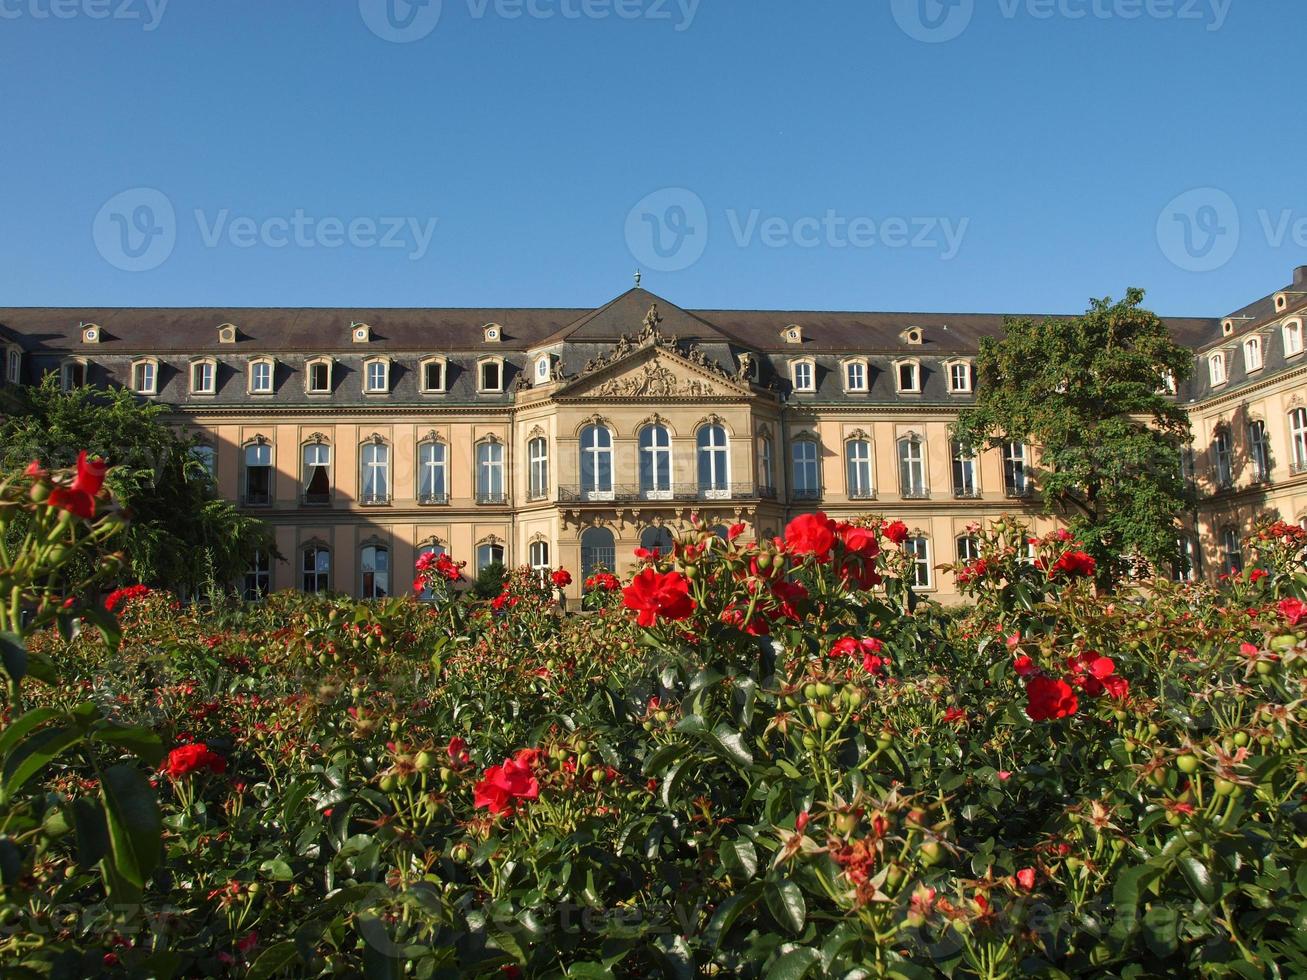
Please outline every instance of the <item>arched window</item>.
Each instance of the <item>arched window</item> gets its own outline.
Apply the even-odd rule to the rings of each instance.
[[[544,578],[551,569],[549,542],[538,540],[530,543],[529,548],[529,561],[531,568]]]
[[[866,392],[868,388],[868,370],[867,361],[860,359],[845,362],[845,390],[849,392]]]
[[[1253,478],[1255,482],[1267,482],[1270,478],[1272,465],[1268,433],[1264,420],[1254,419],[1248,424],[1248,440],[1253,472]]]
[[[791,377],[793,389],[797,392],[812,392],[816,391],[815,372],[815,364],[810,360],[800,360],[791,363]]]
[[[1259,337],[1249,337],[1244,342],[1243,348],[1246,372],[1253,372],[1259,370],[1263,367],[1263,361],[1261,341]]]
[[[420,365],[420,374],[421,390],[425,393],[443,393],[446,389],[446,363],[443,358],[433,357],[424,359]]]
[[[951,454],[953,491],[955,497],[961,499],[979,497],[976,467],[976,458],[972,451],[956,439],[950,442]]]
[[[906,499],[922,499],[928,496],[926,481],[923,443],[917,436],[910,436],[899,440],[898,447],[901,495]]]
[[[7,354],[6,376],[9,383],[14,384],[20,383],[21,379],[21,354],[19,350],[15,349],[10,349]]]
[[[775,497],[774,448],[773,441],[770,435],[765,434],[760,438],[759,458],[760,497]]]
[[[305,374],[305,380],[306,392],[312,394],[329,394],[332,389],[332,361],[325,357],[311,360],[306,363]]]
[[[1005,492],[1008,497],[1019,498],[1028,496],[1030,492],[1030,485],[1025,444],[1018,442],[1008,442],[1003,445],[1003,459]]]
[[[249,569],[244,576],[242,593],[245,602],[253,602],[261,600],[269,594],[271,585],[271,560],[269,552],[260,549],[254,552]]]
[[[864,439],[852,439],[846,442],[846,470],[847,492],[850,499],[859,500],[872,500],[875,496],[873,477],[871,443]]]
[[[821,488],[818,444],[814,439],[800,438],[792,444],[793,469],[792,480],[792,490],[795,500],[815,500],[821,497]]]
[[[210,358],[192,362],[190,376],[190,387],[192,395],[211,395],[216,393],[216,362]]]
[[[272,446],[265,442],[253,442],[244,448],[244,475],[245,491],[243,495],[243,504],[251,506],[265,506],[271,504],[272,494]]]
[[[602,527],[590,527],[583,532],[580,543],[581,549],[582,579],[589,579],[598,569],[613,570],[616,561],[614,536],[611,531]]]
[[[447,464],[447,450],[445,444],[430,439],[418,445],[418,503],[428,505],[448,503]]]
[[[672,498],[671,436],[663,425],[653,424],[642,428],[639,437],[639,478],[641,495],[646,499],[656,500]]]
[[[248,389],[251,394],[272,394],[274,390],[275,368],[274,362],[269,358],[262,358],[250,362],[249,367]]]
[[[488,542],[478,546],[476,551],[477,563],[477,573],[479,574],[492,565],[504,566],[505,562],[505,548],[497,542]]]
[[[366,599],[381,599],[390,595],[390,559],[388,547],[380,545],[366,545],[361,552],[361,598]]]
[[[1226,364],[1224,354],[1218,352],[1209,356],[1209,367],[1210,385],[1215,386],[1224,384],[1227,379]]]
[[[730,494],[729,445],[727,434],[723,425],[711,424],[700,428],[697,435],[698,459],[698,489],[701,496],[714,499],[728,498]]]
[[[302,550],[302,587],[304,592],[313,594],[326,593],[330,587],[331,557],[329,549],[322,545],[312,544]]]
[[[364,443],[360,456],[360,502],[367,505],[387,504],[390,500],[390,448],[386,443],[374,442]]]
[[[920,383],[921,379],[919,362],[915,360],[907,360],[896,363],[896,374],[897,390],[902,393],[917,393],[921,391]]]
[[[640,547],[650,552],[657,551],[661,557],[671,554],[674,546],[674,539],[671,530],[664,526],[649,526],[642,531],[640,539]]]
[[[969,393],[972,389],[971,366],[969,362],[963,361],[954,361],[949,364],[949,390],[953,393]]]
[[[141,359],[132,364],[132,389],[135,393],[145,395],[157,395],[159,367],[157,360],[151,359]]]
[[[1233,464],[1232,441],[1229,429],[1222,426],[1216,430],[1213,443],[1213,475],[1218,489],[1224,489],[1230,487],[1233,482]]]
[[[973,535],[963,535],[956,538],[957,560],[963,563],[970,563],[980,558],[980,547],[978,539]]]
[[[503,391],[504,378],[503,362],[501,358],[491,358],[483,360],[478,363],[478,391],[485,393],[496,393]]]
[[[446,549],[441,545],[434,543],[430,543],[422,546],[418,550],[417,557],[420,561],[424,556],[431,555],[437,557],[446,553]],[[422,601],[429,601],[433,598],[433,594],[430,588],[424,588],[416,597]]]
[[[61,366],[61,386],[66,391],[85,386],[88,382],[88,365],[83,359],[65,361]]]
[[[1230,575],[1237,575],[1243,573],[1243,559],[1240,535],[1237,528],[1231,525],[1226,525],[1221,531],[1222,556],[1222,564],[1224,573]]]
[[[331,455],[329,446],[322,443],[308,443],[303,448],[302,472],[304,503],[310,505],[321,505],[331,503],[331,480],[330,471]]]
[[[477,448],[477,502],[483,504],[501,504],[505,502],[504,485],[504,448],[501,443],[487,441],[479,444]]]
[[[1287,322],[1283,325],[1283,336],[1285,357],[1290,357],[1302,352],[1304,348],[1302,326],[1301,321],[1295,320]]]
[[[389,389],[389,363],[383,357],[366,361],[364,378],[365,392],[371,394],[386,393]]]
[[[611,499],[613,495],[613,440],[611,431],[603,425],[589,425],[582,430],[580,438],[581,466],[580,464],[582,499],[595,500]]]
[[[1307,408],[1300,408],[1293,409],[1289,414],[1289,418],[1292,452],[1292,466],[1295,473],[1300,473],[1307,470]]]
[[[548,444],[544,437],[536,437],[528,441],[529,481],[529,495],[532,500],[539,500],[548,497],[550,484],[549,471]]]

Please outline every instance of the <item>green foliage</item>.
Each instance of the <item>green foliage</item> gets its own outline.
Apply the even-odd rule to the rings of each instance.
[[[191,452],[194,442],[178,435],[164,423],[165,406],[142,403],[127,389],[99,390],[85,387],[63,392],[55,375],[48,375],[40,386],[22,389],[7,405],[0,426],[0,472],[22,469],[34,458],[49,468],[71,467],[82,449],[112,464],[108,483],[123,508],[131,514],[131,524],[121,542],[134,580],[191,594],[213,583],[224,585],[237,580],[249,567],[256,549],[274,551],[271,533],[264,523],[241,513],[234,505],[219,498],[202,463]]]
[[[1098,563],[1101,580],[1108,581],[1135,555],[1162,566],[1177,559],[1178,520],[1191,503],[1181,470],[1181,451],[1190,438],[1186,414],[1162,392],[1168,376],[1183,384],[1191,370],[1191,355],[1172,340],[1160,318],[1142,307],[1143,291],[1131,288],[1123,301],[1095,300],[1085,315],[1069,320],[1010,319],[1002,339],[983,340],[977,362],[978,390],[976,407],[963,411],[954,430],[959,441],[972,446],[1000,446],[1007,440],[1033,443],[1039,454],[1038,480],[1047,511],[1061,513]]]
[[[508,577],[508,571],[502,563],[494,562],[481,569],[477,576],[473,586],[473,592],[479,599],[492,599],[500,594]]]

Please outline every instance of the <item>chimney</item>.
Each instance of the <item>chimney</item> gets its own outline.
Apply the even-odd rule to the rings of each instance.
[[[1307,266],[1299,266],[1294,271],[1294,286],[1307,286]]]

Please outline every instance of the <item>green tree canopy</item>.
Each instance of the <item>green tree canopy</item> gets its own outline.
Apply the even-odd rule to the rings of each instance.
[[[263,522],[240,513],[234,505],[219,498],[205,466],[194,454],[195,440],[182,437],[163,422],[166,406],[142,403],[126,389],[79,388],[64,392],[52,373],[39,386],[6,390],[0,409],[0,469],[11,471],[35,459],[50,468],[72,467],[81,449],[108,460],[112,468],[106,481],[132,521],[121,543],[136,581],[188,594],[214,583],[222,587],[237,580],[249,567],[256,549],[274,550],[270,530]]]
[[[983,447],[1018,441],[1037,447],[1037,474],[1046,512],[1062,515],[1098,562],[1104,583],[1120,573],[1128,559],[1139,557],[1159,565],[1178,560],[1177,522],[1190,504],[1190,493],[1181,470],[1181,454],[1190,437],[1186,415],[1164,391],[1169,379],[1178,385],[1189,377],[1193,355],[1174,342],[1160,318],[1141,306],[1144,291],[1130,288],[1124,300],[1098,299],[1083,316],[1057,320],[1008,319],[1004,338],[982,340],[977,366],[978,386],[976,407],[964,411],[954,427],[955,437],[966,446]]]

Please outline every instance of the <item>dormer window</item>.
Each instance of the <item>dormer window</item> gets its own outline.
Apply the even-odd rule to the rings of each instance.
[[[1282,328],[1285,357],[1291,357],[1301,353],[1304,349],[1303,340],[1303,329],[1301,320],[1293,320],[1285,323]]]
[[[972,389],[972,368],[970,363],[966,361],[953,361],[948,366],[949,389],[951,393],[970,393]]]
[[[924,334],[921,328],[917,327],[911,327],[901,333],[899,338],[905,343],[911,345],[921,345],[924,340]]]
[[[801,360],[791,363],[791,377],[793,389],[797,392],[812,392],[816,391],[815,378],[815,364],[810,360]]]
[[[373,394],[386,393],[389,389],[389,361],[380,358],[367,361],[364,366],[364,389],[366,393]]]
[[[478,365],[478,391],[485,393],[497,393],[503,391],[503,363],[500,358],[482,360]]]
[[[443,393],[446,389],[446,362],[441,358],[427,358],[420,364],[421,382],[421,390],[425,393]]]
[[[329,394],[332,389],[332,374],[333,362],[327,358],[320,358],[309,361],[306,365],[306,374],[305,378],[306,392],[312,394]]]
[[[132,389],[135,393],[143,395],[156,395],[158,390],[158,378],[159,366],[157,361],[153,359],[141,359],[133,362],[132,367]]]
[[[868,365],[866,360],[860,359],[846,361],[844,366],[845,380],[845,390],[849,392],[866,392],[868,388]]]
[[[535,383],[541,384],[547,383],[550,379],[551,371],[551,359],[547,356],[543,356],[537,359],[535,367]]]
[[[236,343],[237,337],[237,328],[231,323],[221,325],[218,329],[218,340],[220,344],[232,344]]]
[[[782,331],[782,336],[787,343],[794,344],[801,344],[803,341],[803,328],[799,325],[795,324],[791,324]]]
[[[66,392],[75,388],[84,387],[87,383],[88,371],[87,362],[80,360],[73,360],[64,363],[61,368],[61,386]]]
[[[1283,293],[1275,294],[1274,301],[1275,309],[1278,313],[1287,308],[1288,302],[1287,295]]]
[[[920,393],[920,367],[918,361],[901,361],[896,366],[896,378],[897,390],[901,393]]]
[[[1212,386],[1216,386],[1224,384],[1227,379],[1226,365],[1224,353],[1219,352],[1212,354],[1209,358],[1209,370],[1210,382]]]
[[[488,343],[498,343],[502,341],[503,331],[500,325],[494,323],[485,325],[483,329],[484,341]]]
[[[1244,342],[1243,346],[1246,372],[1253,372],[1259,370],[1263,367],[1262,345],[1259,337],[1249,337]]]
[[[192,362],[190,370],[190,389],[192,395],[212,395],[216,393],[216,362],[211,359],[203,359]]]
[[[1229,337],[1234,331],[1234,324],[1232,320],[1228,319],[1222,322],[1222,335]]]
[[[16,384],[20,383],[21,377],[21,354],[18,349],[10,348],[6,354],[6,379],[11,384]]]
[[[369,325],[362,323],[353,323],[351,326],[351,338],[354,343],[365,344],[371,342],[371,329]]]
[[[275,366],[272,358],[261,358],[250,362],[248,385],[250,394],[272,394],[274,390],[274,380]]]
[[[102,332],[98,325],[90,324],[83,324],[81,331],[82,342],[88,344],[97,344],[101,342]]]
[[[1162,372],[1162,392],[1168,395],[1173,395],[1177,394],[1177,383],[1174,374],[1168,370]]]

